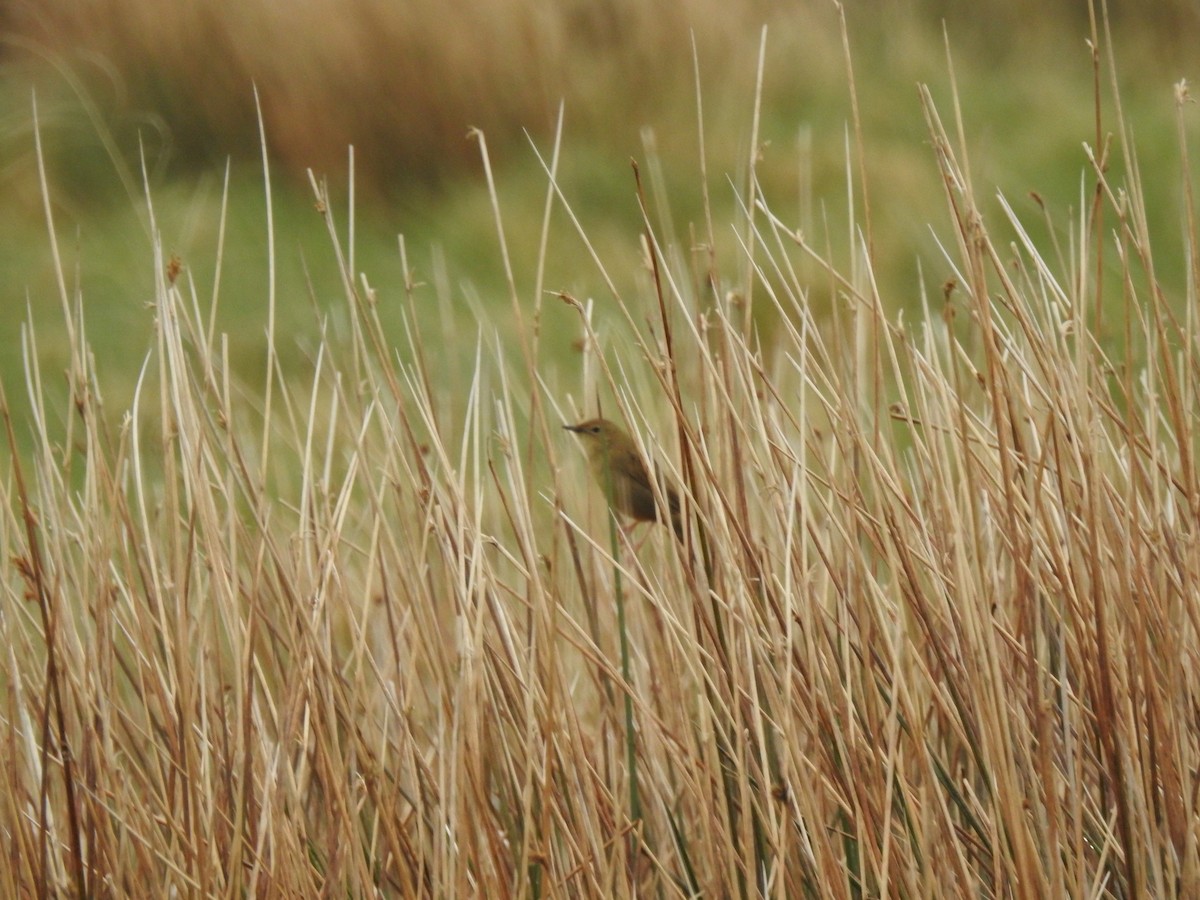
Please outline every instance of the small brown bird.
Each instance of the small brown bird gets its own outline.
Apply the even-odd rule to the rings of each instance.
[[[603,418],[595,418],[573,425],[563,426],[581,437],[593,475],[603,491],[611,507],[636,522],[661,521],[650,477],[634,440],[618,425]],[[670,521],[676,537],[683,542],[683,532],[678,495],[671,487],[663,484],[660,491],[667,503]]]

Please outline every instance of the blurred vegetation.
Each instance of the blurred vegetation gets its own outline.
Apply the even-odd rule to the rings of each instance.
[[[379,287],[385,324],[401,321],[403,285],[397,235],[405,235],[420,312],[473,335],[472,306],[504,296],[504,274],[473,127],[487,136],[513,257],[533,271],[547,182],[528,139],[548,154],[560,101],[566,111],[560,184],[625,291],[638,286],[640,220],[628,161],[634,157],[662,173],[660,224],[686,253],[701,207],[692,40],[699,67],[713,208],[729,222],[744,186],[761,33],[768,26],[757,174],[775,209],[794,209],[794,223],[845,262],[851,255],[847,147],[852,138],[850,91],[837,8],[827,1],[780,6],[761,0],[687,0],[538,3],[533,1],[279,4],[217,0],[180,5],[136,0],[11,0],[2,6],[4,87],[0,90],[0,261],[7,275],[0,296],[0,331],[8,348],[0,372],[11,396],[20,382],[19,328],[30,315],[38,327],[38,353],[53,372],[62,335],[34,147],[34,95],[57,232],[100,366],[121,398],[131,391],[152,326],[144,306],[153,294],[143,166],[165,245],[179,255],[201,298],[213,294],[225,167],[232,171],[218,328],[231,334],[231,353],[243,371],[260,372],[267,302],[266,218],[255,97],[258,93],[274,170],[279,330],[309,335],[340,291],[323,223],[312,211],[309,168],[346,201],[348,145],[354,145],[357,222],[355,265]],[[929,228],[945,221],[944,202],[916,93],[921,82],[949,104],[947,37],[981,194],[1003,190],[1035,222],[1040,215],[1030,191],[1057,212],[1080,208],[1085,143],[1096,133],[1088,4],[946,0],[890,0],[846,8],[866,158],[876,275],[893,286],[886,295],[920,297],[919,273],[935,286],[948,276]],[[1195,66],[1188,49],[1200,33],[1196,5],[1182,0],[1145,4],[1110,3],[1118,82],[1143,160],[1178,159],[1172,86]],[[565,227],[554,231],[545,286],[587,296],[603,293],[603,283],[578,239]],[[1177,235],[1181,206],[1168,178],[1147,185],[1149,205],[1167,235]],[[1183,250],[1166,238],[1158,260],[1164,279],[1183,279]],[[547,319],[551,343],[569,353],[571,318]],[[284,366],[302,365],[300,337]],[[829,287],[813,272],[817,295]]]
[[[790,896],[1197,896],[1196,673],[1200,563],[1197,272],[1184,189],[1195,112],[1177,113],[1199,33],[1194,2],[1112,2],[1111,37],[1082,0],[860,0],[846,9],[847,61],[837,6],[829,0],[491,0],[189,0],[1,0],[0,381],[32,464],[0,478],[5,708],[0,728],[10,758],[0,805],[11,865],[0,868],[0,896],[152,883],[155,872],[196,896],[427,893],[437,896],[613,893],[734,895],[759,888]],[[697,529],[678,552],[664,528],[623,564],[592,541],[608,512],[558,424],[601,399],[650,436]],[[671,285],[694,280],[656,326],[631,159],[638,161]],[[751,168],[773,212],[806,242],[740,251]],[[541,272],[549,154],[561,101],[566,123],[557,181],[591,246],[556,203]],[[1086,144],[1141,160],[1114,158],[1100,204]],[[513,327],[503,237],[521,310],[543,303],[537,327]],[[726,325],[753,292],[761,345]],[[503,226],[498,229],[473,127],[485,134]],[[998,194],[1010,201],[1033,238],[1017,251]],[[950,135],[926,124],[919,85],[927,84]],[[751,263],[792,301],[770,308]],[[269,190],[260,156],[259,105],[269,154]],[[706,189],[717,234],[710,269]],[[307,172],[332,186],[317,205]],[[693,47],[705,110],[699,135]],[[677,342],[654,346],[674,318]]]

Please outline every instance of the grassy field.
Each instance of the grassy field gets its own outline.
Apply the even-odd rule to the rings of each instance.
[[[5,435],[0,497],[0,745],[3,896],[366,896],[1181,897],[1200,895],[1200,515],[1197,231],[1188,153],[1197,115],[1184,86],[1133,37],[1095,35],[1095,71],[1078,19],[1012,53],[968,35],[951,84],[938,30],[897,2],[877,26],[851,16],[848,61],[835,15],[816,14],[768,32],[760,86],[757,27],[742,46],[716,28],[696,42],[729,70],[701,69],[702,125],[685,60],[651,133],[590,108],[556,150],[554,128],[471,146],[493,175],[392,183],[363,157],[363,182],[308,180],[290,148],[259,164],[149,166],[148,189],[127,156],[69,138],[71,103],[40,86],[41,149],[14,155],[4,222],[3,387]],[[628,539],[609,514],[564,423],[601,413],[626,425],[683,496],[684,540],[651,525]],[[645,22],[617,17],[614,38],[636,60],[673,44],[622,37]],[[1152,74],[1128,80],[1119,48]]]
[[[524,271],[538,266],[545,177],[524,131],[545,154],[553,144],[560,101],[564,118],[559,180],[623,291],[639,290],[639,215],[629,160],[659,158],[662,188],[653,196],[665,242],[687,247],[703,216],[693,59],[688,28],[692,26],[703,96],[709,208],[719,222],[736,218],[750,154],[761,23],[768,22],[757,148],[757,176],[782,218],[849,265],[851,213],[869,199],[874,269],[887,303],[917,312],[919,266],[933,279],[947,274],[928,226],[947,226],[915,86],[925,82],[941,99],[949,96],[948,64],[938,14],[945,14],[972,153],[980,183],[1001,188],[1024,215],[1038,217],[1035,191],[1058,222],[1076,216],[1083,203],[1084,141],[1096,144],[1087,16],[1040,19],[1037,30],[1020,27],[1034,12],[1020,4],[1002,4],[983,19],[952,4],[889,2],[847,12],[858,94],[862,163],[846,164],[852,112],[838,16],[832,4],[802,4],[783,16],[753,2],[718,14],[700,0],[668,4],[649,22],[640,3],[614,3],[608,43],[600,46],[566,22],[541,23],[537,76],[505,78],[530,63],[523,45],[507,43],[474,78],[507,85],[502,92],[460,86],[464,34],[427,22],[417,29],[428,58],[419,79],[369,57],[349,66],[343,60],[361,33],[406,34],[406,21],[377,23],[370,4],[350,4],[336,32],[325,36],[319,4],[293,22],[293,40],[267,43],[217,0],[180,9],[118,0],[88,5],[13,2],[0,101],[5,166],[0,171],[0,330],[15,346],[22,321],[37,322],[50,369],[62,369],[65,336],[34,150],[31,91],[36,91],[47,177],[68,287],[86,309],[90,341],[117,412],[128,405],[136,375],[128,354],[150,344],[154,279],[145,194],[148,181],[164,248],[179,256],[202,295],[213,295],[225,166],[232,172],[217,322],[244,377],[262,368],[268,235],[253,86],[259,89],[273,167],[275,264],[281,334],[307,334],[337,303],[341,283],[311,198],[307,170],[328,181],[346,221],[348,142],[355,145],[357,267],[373,276],[385,301],[398,301],[400,233],[415,277],[425,286],[444,281],[437,306],[461,311],[460,327],[474,330],[470,298],[489,307],[505,292],[505,275],[473,125],[484,129],[506,218],[510,254]],[[1153,18],[1133,11],[1116,21],[1121,96],[1142,157],[1156,166],[1176,155],[1172,84],[1190,71],[1183,8],[1163,2]],[[1159,235],[1158,266],[1172,280],[1183,280],[1185,255],[1176,238],[1182,211],[1174,169],[1145,183],[1150,230]],[[606,288],[585,247],[568,231],[554,229],[543,258],[548,285],[595,297]],[[220,72],[179,42],[206,40],[229,51]],[[0,378],[21,381],[21,357],[15,352],[0,357]],[[813,300],[827,308],[836,301],[826,282],[812,278]],[[526,0],[506,0],[514,22],[535,14]],[[397,302],[384,302],[380,311],[390,332]],[[988,189],[979,202],[992,215],[1000,211]],[[284,339],[277,351],[294,361],[295,342]],[[1112,95],[1104,94],[1104,113],[1114,115]]]

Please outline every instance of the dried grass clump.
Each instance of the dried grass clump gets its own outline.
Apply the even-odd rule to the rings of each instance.
[[[35,454],[9,459],[0,498],[3,673],[0,892],[73,895],[372,896],[1195,896],[1200,890],[1200,620],[1196,283],[1177,292],[1156,280],[1138,173],[1125,132],[1086,176],[1095,189],[1059,257],[1010,214],[1017,241],[1004,247],[979,209],[961,143],[949,139],[926,95],[930,134],[952,217],[943,262],[953,279],[914,325],[890,320],[872,279],[869,229],[845,266],[778,219],[747,177],[745,216],[730,229],[701,228],[701,244],[740,243],[742,271],[722,273],[667,243],[647,214],[648,297],[544,304],[540,270],[508,259],[518,345],[501,346],[484,323],[473,370],[461,376],[440,366],[438,342],[467,337],[422,330],[422,288],[403,286],[412,317],[397,355],[374,315],[381,298],[355,268],[318,187],[345,276],[345,334],[321,333],[307,385],[275,369],[273,323],[265,390],[237,385],[196,285],[155,246],[157,339],[124,426],[107,429],[80,312],[62,292],[73,344],[68,407],[49,408],[31,329],[25,336],[34,419]],[[637,432],[680,487],[690,531],[682,546],[661,528],[636,552],[619,540],[559,425],[596,405]],[[539,341],[538,321],[552,314],[581,316],[583,368],[564,376]],[[828,322],[815,320],[796,266],[817,264],[843,300]],[[767,339],[749,331],[754,305],[774,307],[781,331]],[[567,199],[550,189],[547,210],[580,228]],[[1100,331],[1123,336],[1124,359],[1105,354]]]
[[[592,125],[599,132],[652,96],[673,95],[678,72],[687,73],[690,32],[718,72],[732,49],[757,32],[772,5],[761,0],[683,0],[544,3],[539,0],[406,0],[314,0],[281,4],[263,0],[206,0],[185,4],[165,4],[149,0],[102,0],[81,4],[67,0],[13,0],[2,13],[12,59],[35,57],[70,75],[113,120],[156,115],[160,134],[141,124],[142,138],[166,143],[175,155],[207,165],[253,145],[257,127],[252,88],[259,92],[276,156],[292,173],[344,171],[347,143],[356,145],[358,178],[382,185],[438,179],[475,163],[475,149],[465,137],[470,127],[485,129],[496,142],[548,131],[563,99],[585,119],[598,106]]]

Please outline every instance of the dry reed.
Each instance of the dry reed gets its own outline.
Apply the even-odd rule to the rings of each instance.
[[[477,337],[422,331],[420,305],[454,302],[411,282],[380,293],[354,267],[322,185],[313,183],[344,269],[344,327],[320,334],[306,385],[269,363],[264,389],[236,382],[198,286],[155,245],[157,333],[134,404],[119,428],[108,428],[80,309],[62,289],[73,342],[67,407],[48,407],[32,327],[24,333],[33,420],[36,453],[10,458],[0,494],[3,785],[0,789],[1,890],[5,895],[390,896],[1160,897],[1200,893],[1200,689],[1197,278],[1178,291],[1156,281],[1137,168],[1122,121],[1111,153],[1086,174],[1091,192],[1061,255],[1046,249],[1017,217],[990,223],[978,208],[963,141],[950,138],[927,94],[929,130],[951,217],[942,260],[950,277],[915,324],[890,319],[873,283],[867,228],[844,266],[784,223],[746,179],[744,216],[729,229],[701,227],[697,244],[740,243],[742,270],[731,275],[668,243],[646,208],[647,297],[586,300],[544,292],[539,267],[507,259],[518,346],[499,346],[487,321]],[[690,531],[681,547],[661,528],[636,552],[620,542],[559,425],[596,405],[634,430],[680,486]],[[583,354],[580,371],[564,376],[539,341],[539,320],[579,315]],[[828,322],[813,317],[800,261],[822,270],[842,301]],[[375,316],[378,302],[402,302],[412,311],[397,354]],[[438,342],[475,341],[475,367],[461,377],[439,365]],[[559,216],[587,235],[553,185],[555,154],[548,154],[547,229]],[[751,331],[752,306],[773,307],[780,330],[768,339]],[[1125,357],[1107,355],[1102,335],[1120,335]],[[1018,235],[1009,246],[992,237],[999,223]]]

